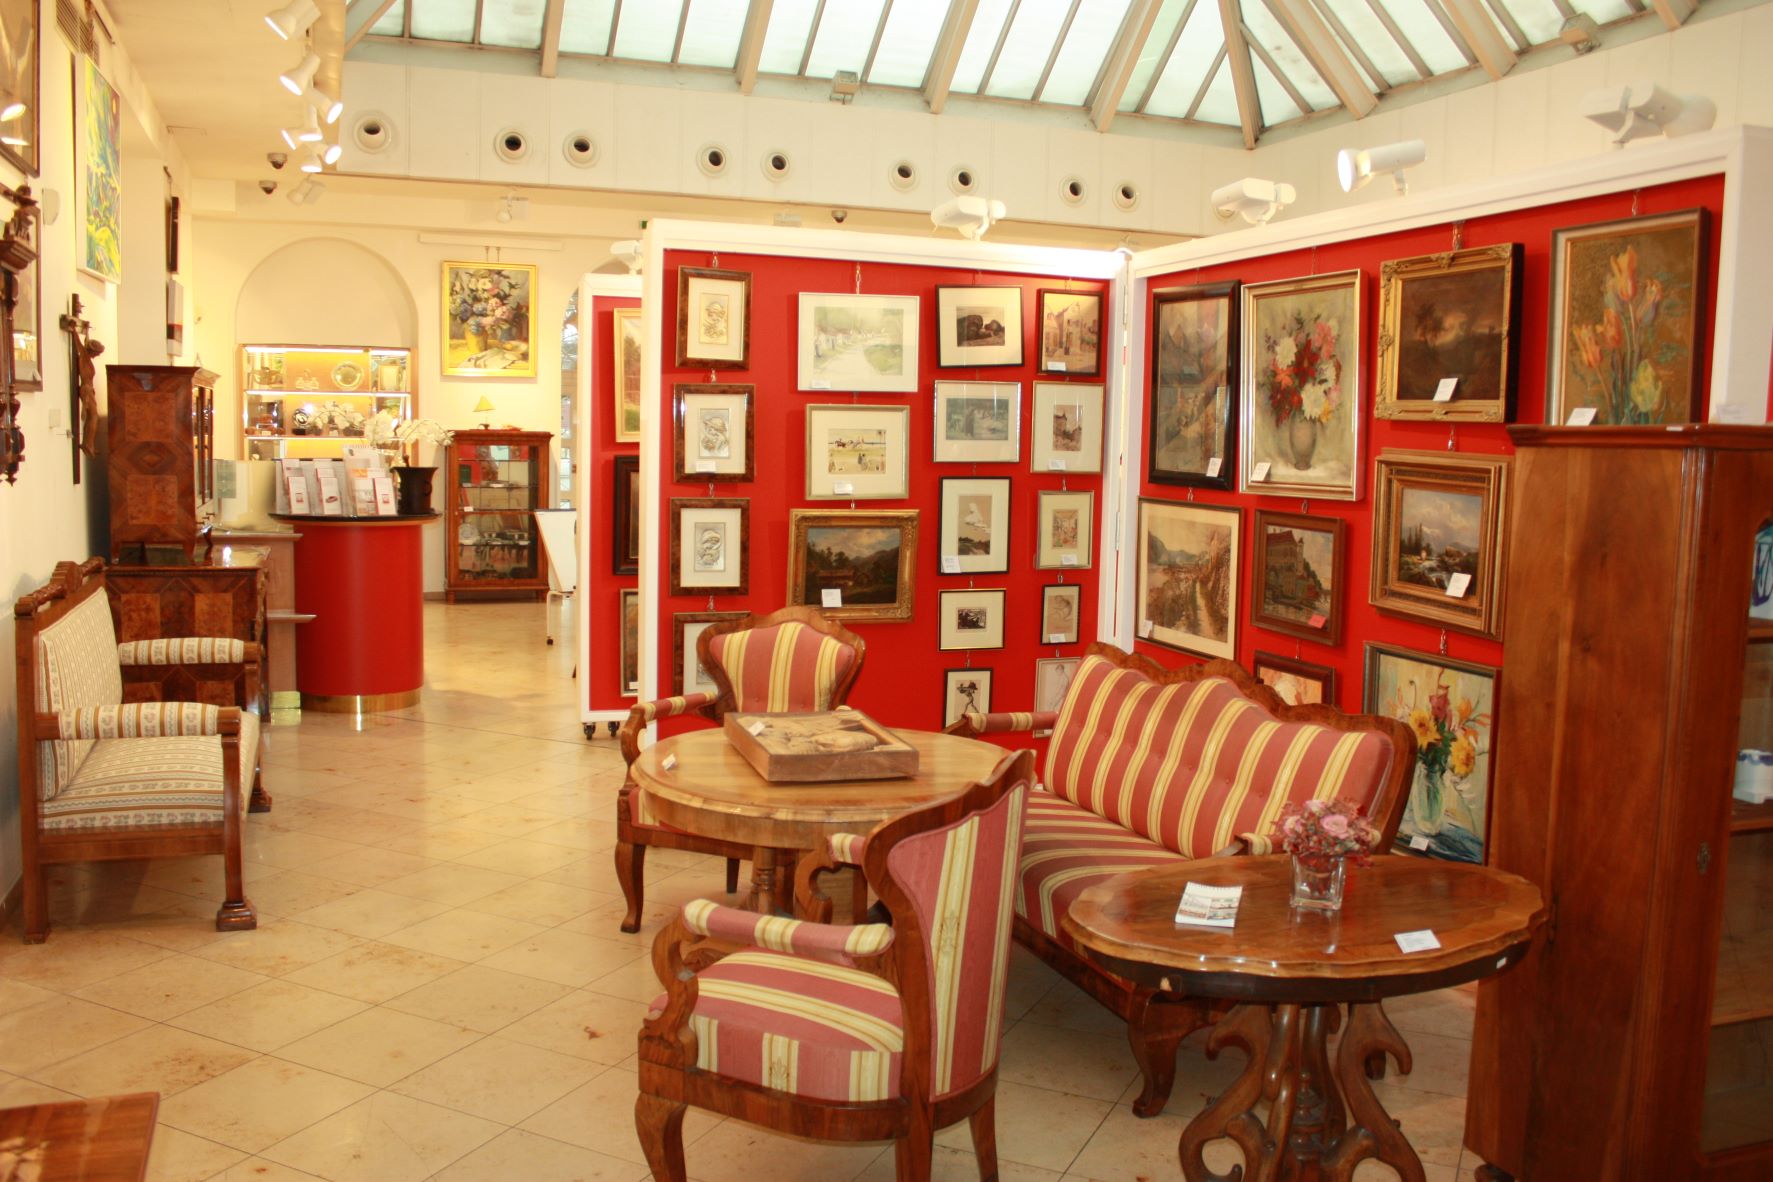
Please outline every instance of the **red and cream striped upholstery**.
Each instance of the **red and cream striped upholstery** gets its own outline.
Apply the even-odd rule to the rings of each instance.
[[[240,663],[245,660],[245,642],[237,639],[206,638],[167,638],[121,643],[117,646],[118,664],[126,666],[152,665],[159,666],[194,664]]]
[[[825,711],[833,708],[832,695],[856,659],[856,651],[849,645],[794,619],[773,626],[719,634],[710,638],[710,654],[731,681],[738,712],[792,712]]]
[[[963,714],[960,720],[965,726],[968,733],[975,735],[998,733],[1018,733],[1051,730],[1058,716],[1056,712],[1039,711],[1035,712],[999,712],[984,714],[969,712]]]
[[[106,597],[95,594],[36,635],[36,708],[39,713],[58,713],[80,707],[115,705],[123,699],[115,633]],[[57,740],[38,743],[39,800],[49,801],[73,778],[93,746],[91,740]]]
[[[703,898],[688,903],[683,910],[684,925],[699,935],[749,943],[765,950],[847,964],[860,957],[880,955],[891,945],[895,932],[889,924],[838,925],[809,922],[722,906]]]
[[[639,714],[642,722],[649,724],[661,718],[671,717],[698,710],[716,700],[713,695],[706,693],[693,693],[642,703],[632,708],[632,713]]]
[[[1036,792],[1030,795],[1022,851],[1015,911],[1049,937],[1070,946],[1071,940],[1059,925],[1071,902],[1089,886],[1121,873],[1184,861],[1182,856],[1049,792]]]

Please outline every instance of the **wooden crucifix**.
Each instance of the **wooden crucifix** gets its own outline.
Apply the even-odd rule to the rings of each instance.
[[[97,459],[98,448],[99,413],[96,389],[96,358],[103,353],[105,346],[90,336],[91,324],[81,316],[83,307],[79,294],[70,296],[70,311],[60,316],[60,328],[70,336],[70,434],[72,442],[72,472],[75,485],[81,482],[81,454]]]

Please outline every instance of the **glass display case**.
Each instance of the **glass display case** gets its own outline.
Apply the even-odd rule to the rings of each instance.
[[[549,433],[506,430],[459,430],[448,448],[445,472],[448,484],[446,598],[453,603],[460,596],[520,595],[543,599],[548,591],[548,569],[534,515],[536,510],[550,508]]]
[[[246,345],[241,347],[240,378],[244,456],[250,459],[341,455],[344,444],[363,436],[364,422],[381,410],[403,419],[414,416],[412,350],[401,347]]]

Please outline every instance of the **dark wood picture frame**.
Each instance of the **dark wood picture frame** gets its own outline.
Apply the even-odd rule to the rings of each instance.
[[[1042,646],[1065,645],[1078,643],[1081,633],[1082,583],[1058,583],[1043,585],[1040,610],[1037,626],[1039,632],[1037,643]],[[1055,597],[1055,593],[1059,593],[1064,597],[1075,601],[1072,623],[1067,639],[1055,641],[1051,637],[1058,634],[1048,631],[1048,601]]]
[[[1502,625],[1503,559],[1509,510],[1508,499],[1511,456],[1388,450],[1379,455],[1374,468],[1373,518],[1369,602],[1384,612],[1499,640]],[[1405,551],[1405,495],[1412,490],[1479,499],[1476,523],[1478,555],[1464,595],[1449,595],[1447,585],[1461,571],[1444,569],[1449,556],[1462,567],[1467,550],[1443,545],[1434,560],[1424,563],[1421,548],[1431,535],[1424,533],[1413,559]]]
[[[635,455],[618,455],[613,458],[612,481],[613,533],[611,557],[611,573],[617,575],[638,574],[640,531],[636,512],[640,503],[639,488],[639,457]]]
[[[974,368],[1017,367],[1025,364],[1025,321],[1023,311],[1024,289],[1016,285],[961,285],[937,285],[934,304],[936,325],[937,363],[938,368]],[[991,345],[959,341],[954,323],[948,322],[950,303],[967,297],[951,293],[991,293],[1002,302],[1005,315],[1004,338],[1001,344]]]
[[[747,384],[690,384],[677,384],[673,391],[673,438],[674,478],[681,482],[739,483],[750,482],[755,479],[755,387]],[[743,468],[738,472],[714,472],[692,469],[688,456],[687,431],[687,399],[697,395],[740,397],[744,399],[743,427],[744,431]]]
[[[707,611],[674,613],[672,617],[672,654],[671,693],[678,696],[693,691],[684,682],[685,657],[689,650],[687,639],[687,626],[696,623],[717,624],[749,618],[751,613],[742,611]]]
[[[1308,640],[1334,645],[1340,643],[1346,611],[1346,545],[1347,523],[1339,517],[1278,512],[1257,508],[1254,513],[1250,594],[1250,621],[1254,626]],[[1270,601],[1271,576],[1284,586],[1295,584],[1304,574],[1305,555],[1299,553],[1293,572],[1271,571],[1271,566],[1293,562],[1296,557],[1270,548],[1269,528],[1327,535],[1331,551],[1328,575],[1330,586],[1328,608],[1315,614],[1324,618],[1322,626],[1312,626],[1310,618],[1300,621],[1274,611]],[[1308,568],[1321,584],[1322,574],[1313,567]]]
[[[1038,373],[1090,377],[1101,376],[1103,361],[1103,345],[1101,327],[1103,310],[1106,301],[1102,292],[1047,288],[1043,288],[1036,291]],[[1093,303],[1094,309],[1093,315],[1095,343],[1093,357],[1087,365],[1072,366],[1069,362],[1059,363],[1054,361],[1049,353],[1048,322],[1048,297],[1055,297]]]
[[[620,627],[618,681],[621,697],[637,697],[639,692],[639,622],[642,613],[640,591],[634,587],[618,591],[619,611],[618,623]],[[630,667],[634,676],[629,676]],[[629,625],[632,618],[632,631]]]
[[[181,198],[176,195],[168,195],[166,205],[166,225],[165,229],[166,269],[169,275],[177,275],[179,271],[180,257],[180,228],[182,208]]]
[[[16,137],[26,140],[22,146],[0,142],[0,155],[31,177],[40,175],[42,130],[41,105],[41,50],[42,32],[39,0],[0,0],[0,21],[4,22],[0,40],[12,50],[12,58],[0,64],[0,86],[19,101],[27,104],[27,110],[18,117],[22,132]],[[24,52],[19,51],[21,31],[27,33]]]
[[[1147,398],[1147,479],[1153,483],[1226,489],[1234,488],[1237,465],[1241,351],[1241,283],[1229,282],[1160,289],[1152,294],[1150,386]],[[1164,310],[1168,305],[1217,302],[1225,329],[1222,339],[1212,350],[1197,350],[1188,341],[1165,339]],[[1203,425],[1202,442],[1217,446],[1220,463],[1216,474],[1208,474],[1211,456],[1203,460],[1198,469],[1163,465],[1162,453],[1168,442],[1179,437],[1183,427],[1204,416],[1218,420]],[[1192,380],[1181,368],[1192,361],[1201,368]],[[1174,415],[1163,414],[1169,398],[1176,402]]]
[[[810,509],[790,509],[788,600],[789,605],[818,607],[830,619],[910,620],[913,616],[920,517],[920,510],[830,510]],[[809,604],[807,560],[809,530],[819,528],[847,528],[880,528],[897,530],[899,536],[894,601],[890,604],[846,604],[840,607],[827,608],[816,602]]]
[[[725,595],[749,595],[749,556],[750,550],[749,517],[750,500],[746,498],[672,498],[669,502],[669,593],[674,596]],[[683,580],[683,561],[685,554],[682,524],[684,512],[698,510],[737,510],[739,527],[737,539],[723,539],[726,556],[731,556],[736,551],[738,562],[737,583],[705,584],[686,584]]]
[[[1138,500],[1134,582],[1136,633],[1140,641],[1204,657],[1235,661],[1239,637],[1244,511],[1241,506],[1176,501],[1166,498],[1142,497]],[[1167,611],[1153,612],[1153,605],[1169,609],[1170,603],[1153,592],[1152,544],[1154,540],[1168,552],[1170,543],[1157,535],[1162,515],[1200,529],[1223,529],[1227,531],[1225,566],[1217,574],[1225,580],[1225,636],[1223,640],[1176,625],[1187,623],[1185,616],[1170,621]],[[1213,553],[1201,544],[1211,542],[1211,537],[1183,539],[1188,553]]]
[[[749,369],[749,357],[752,287],[752,274],[745,272],[705,268],[679,267],[678,277],[676,341],[676,363],[678,367],[722,369]],[[692,292],[692,281],[698,279],[737,284],[743,291],[737,329],[739,352],[738,358],[701,355],[691,351],[689,335],[689,314]],[[729,315],[729,332],[733,330]]]
[[[957,679],[973,678],[979,683],[975,693],[984,699],[981,709],[977,713],[990,714],[994,674],[994,670],[990,668],[970,666],[943,670],[943,728],[958,720],[958,715],[949,718],[950,700]]]
[[[1278,694],[1278,689],[1263,679],[1262,672],[1267,667],[1302,679],[1316,682],[1319,686],[1321,695],[1318,701],[1327,706],[1337,706],[1338,677],[1337,670],[1331,666],[1312,663],[1258,650],[1254,654],[1251,671],[1253,676]],[[1297,703],[1287,702],[1288,705],[1307,705],[1313,703]]]
[[[1512,243],[1384,261],[1380,271],[1380,314],[1374,416],[1381,419],[1463,422],[1504,422],[1512,417],[1518,362],[1522,244]],[[1465,305],[1454,304],[1454,327],[1485,319],[1501,325],[1496,340],[1466,347],[1473,352],[1496,350],[1494,358],[1467,357],[1473,367],[1485,360],[1485,382],[1494,381],[1493,395],[1467,397],[1468,375],[1440,372],[1416,373],[1408,355],[1415,341],[1437,358],[1442,345],[1428,343],[1427,334],[1442,331],[1448,308],[1430,301],[1417,303],[1414,316],[1406,316],[1412,286],[1436,283],[1444,293],[1460,296]],[[1501,277],[1495,303],[1473,308],[1473,292],[1458,292],[1459,285],[1492,287],[1497,271]],[[1461,378],[1448,401],[1433,401],[1436,386],[1443,377]]]

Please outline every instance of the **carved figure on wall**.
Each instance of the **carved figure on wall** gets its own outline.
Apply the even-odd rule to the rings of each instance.
[[[96,384],[96,359],[104,352],[105,346],[90,336],[91,324],[80,315],[84,309],[78,294],[70,296],[70,311],[60,317],[60,328],[70,336],[70,416],[73,450],[73,479],[77,485],[81,478],[81,453],[96,459],[98,454],[99,412]]]

